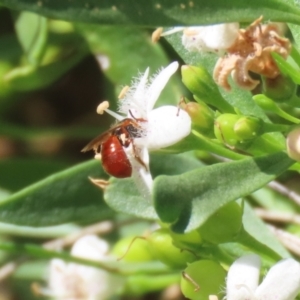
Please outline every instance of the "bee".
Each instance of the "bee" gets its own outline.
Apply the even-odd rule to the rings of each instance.
[[[142,129],[138,122],[146,122],[142,119],[136,119],[126,118],[111,128],[95,138],[84,147],[81,151],[84,152],[91,150],[94,150],[96,154],[101,154],[102,165],[104,170],[109,174],[117,178],[123,178],[130,177],[132,173],[132,167],[130,162],[125,152],[124,148],[128,147],[132,144],[133,148],[133,152],[135,157],[139,163],[147,169],[144,163],[139,156],[135,147],[134,143],[134,139],[142,137]]]

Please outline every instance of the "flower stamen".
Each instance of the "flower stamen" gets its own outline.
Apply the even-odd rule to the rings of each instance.
[[[130,88],[128,85],[126,87],[125,85],[119,94],[118,97],[119,100],[123,99]]]

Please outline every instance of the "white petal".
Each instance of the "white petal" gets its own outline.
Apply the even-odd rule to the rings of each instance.
[[[232,46],[234,42],[238,36],[239,32],[239,23],[226,23],[220,24],[207,26],[189,27],[184,31],[182,38],[182,42],[185,48],[190,51],[221,51],[227,49]]]
[[[133,97],[135,99],[143,99],[144,96],[146,91],[145,90],[147,84],[149,73],[149,68],[147,68],[144,74],[141,78],[139,82],[138,82],[136,86],[134,86],[135,90],[135,94],[134,92]]]
[[[111,296],[119,292],[124,283],[124,279],[119,276],[111,274],[103,270],[87,266],[74,263],[66,263],[59,259],[52,260],[50,265],[49,284],[50,292],[54,295],[56,300],[80,300],[84,299],[89,300],[100,300],[107,299]],[[78,257],[94,260],[103,260],[108,249],[108,245],[106,241],[102,240],[94,235],[88,235],[81,238],[73,245],[71,254]]]
[[[295,259],[289,258],[280,261],[276,264],[270,269],[262,283],[257,289],[255,293],[256,299],[261,300],[294,300],[298,294],[300,290],[300,265]]]
[[[121,277],[107,272],[103,270],[91,267],[76,264],[72,264],[72,273],[69,274],[69,278],[74,276],[73,280],[77,280],[77,286],[81,287],[81,291],[82,295],[75,299],[82,300],[80,299],[98,300],[102,300],[107,299],[113,295],[118,294],[124,283],[124,279]],[[85,298],[81,296],[86,295]]]
[[[178,111],[178,108],[174,106],[162,106],[158,108],[151,111],[148,115],[148,123],[147,142],[147,146],[149,150],[154,150],[170,146],[178,142],[185,137],[190,134],[191,130],[191,118],[185,111],[181,110]]]
[[[154,79],[151,85],[148,90],[147,101],[147,110],[148,112],[152,110],[161,92],[169,80],[172,75],[177,71],[179,65],[178,62],[173,62],[161,71]]]
[[[135,141],[136,150],[138,153],[139,157],[143,164],[139,161],[136,158],[131,147],[126,148],[125,151],[130,162],[132,167],[132,177],[138,189],[141,194],[147,201],[151,202],[151,197],[153,181],[152,176],[150,172],[149,165],[149,156],[148,149],[141,144],[145,143],[144,139],[140,139],[140,144],[137,138]]]
[[[101,239],[94,235],[86,235],[77,240],[75,244],[73,246],[71,252],[71,254],[78,257],[83,258],[94,260],[103,260],[106,256],[109,249],[109,245],[106,241]]]
[[[227,294],[226,299],[229,300],[249,300],[253,299],[255,289],[257,288],[258,284],[260,268],[260,260],[259,256],[252,254],[254,255],[246,255],[241,257],[234,262],[230,267],[228,273],[226,285]]]
[[[146,83],[148,82],[149,68],[147,68],[145,72],[141,77],[139,80],[135,81],[129,89],[125,94],[124,98],[120,101],[119,106],[119,112],[123,113],[129,117],[131,117],[131,115],[128,110],[130,110],[136,118],[146,118],[147,116],[147,96],[146,98],[148,84]]]
[[[232,46],[238,35],[239,29],[239,23],[226,23],[224,24],[220,24],[216,25],[208,26],[209,28],[203,32],[203,41],[204,41],[208,48],[215,49],[226,49]]]
[[[67,292],[66,284],[67,280],[68,270],[68,266],[63,260],[59,259],[52,259],[50,263],[49,276],[49,288],[51,292],[53,295],[58,296],[62,296],[66,294]],[[57,297],[57,299],[62,299],[58,297]]]

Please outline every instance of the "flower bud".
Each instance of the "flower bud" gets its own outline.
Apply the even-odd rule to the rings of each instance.
[[[293,123],[298,124],[300,123],[300,119],[297,118],[289,114],[281,109],[273,100],[262,94],[259,94],[252,97],[255,102],[263,109],[269,111],[270,111],[287,120]]]
[[[203,224],[198,230],[200,233],[203,240],[216,244],[224,243],[228,242],[232,242],[242,229],[242,219],[243,211],[241,207],[237,202],[231,202],[222,207]]]
[[[184,271],[181,281],[181,289],[184,296],[189,299],[196,300],[208,300],[210,295],[218,295],[220,300],[222,297],[222,286],[224,286],[225,279],[226,273],[224,269],[220,265],[214,261],[208,260],[202,260],[191,263]]]
[[[242,140],[250,140],[254,138],[263,133],[263,126],[264,124],[262,120],[258,118],[254,117],[247,116],[243,116],[235,123],[234,127],[234,131],[238,137]]]
[[[213,136],[214,117],[214,113],[204,102],[200,101],[198,103],[194,102],[182,103],[181,106],[189,115],[191,117],[192,123],[192,128],[198,131],[202,134],[211,137]]]
[[[172,238],[168,229],[160,229],[155,231],[147,238],[151,247],[150,249],[153,256],[162,262],[169,266],[176,268],[181,268],[186,267],[187,263],[194,261],[198,258],[194,254],[186,249],[182,249],[175,247],[173,243]]]
[[[219,111],[224,112],[233,113],[234,111],[233,107],[222,97],[216,84],[211,76],[205,68],[185,65],[181,67],[182,76],[182,80],[188,89],[193,93],[196,100],[198,101],[202,101],[217,108]]]
[[[281,75],[280,75],[275,78],[270,78],[262,77],[263,89],[263,94],[277,102],[285,102],[292,98],[295,92],[296,88],[296,84],[288,77]]]
[[[149,246],[149,242],[145,239],[132,236],[130,236],[122,239],[117,242],[114,246],[112,250],[112,254],[119,258],[123,258],[121,259],[128,262],[142,262],[149,261],[154,259],[150,251]]]
[[[287,135],[286,142],[286,146],[289,157],[297,161],[300,161],[300,127],[298,127],[294,129]]]
[[[258,95],[253,96],[253,99],[256,103],[259,106],[264,110],[268,111],[275,112],[277,111],[277,107],[273,100],[265,96],[265,95],[260,94]]]
[[[214,132],[217,139],[221,142],[233,147],[237,146],[240,140],[239,136],[238,136],[234,130],[234,127],[240,118],[240,116],[233,114],[221,114],[215,121],[214,128]]]

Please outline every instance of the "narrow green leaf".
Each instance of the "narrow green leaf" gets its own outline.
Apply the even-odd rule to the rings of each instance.
[[[56,0],[47,1],[45,0],[1,0],[0,4],[13,9],[34,11],[53,18],[75,21],[92,22],[106,24],[135,24],[147,26],[168,26],[184,24],[209,24],[213,23],[237,21],[250,22],[263,15],[266,20],[289,22],[300,24],[300,11],[297,6],[285,1],[275,0],[252,0],[251,2],[238,0],[226,1],[220,0],[208,1],[202,0],[186,2],[180,0],[166,1],[168,0],[154,1],[110,0],[104,0],[100,2],[96,0],[74,0],[70,3],[64,1]]]
[[[48,250],[38,245],[32,244],[21,244],[6,242],[0,242],[0,250],[8,251],[10,254],[15,253],[24,255],[24,254],[32,256],[38,258],[47,259],[58,258],[66,261],[67,262],[72,262],[89,266],[98,268],[103,269],[109,272],[127,275],[149,274],[165,274],[170,273],[170,269],[160,262],[154,261],[143,263],[128,263],[117,261],[102,262],[76,257],[71,255],[66,252],[60,252]]]
[[[279,242],[271,233],[265,225],[262,220],[257,217],[248,203],[245,203],[244,210],[243,219],[243,223],[245,231],[259,242],[264,245],[276,252],[280,257],[285,258],[290,257],[289,253]]]
[[[153,195],[155,210],[162,221],[168,223],[173,223],[173,230],[179,232],[185,232],[190,231],[198,227],[202,224],[214,213],[222,206],[229,202],[249,194],[260,188],[286,170],[294,163],[285,153],[280,152],[271,155],[254,158],[249,158],[236,162],[222,163],[209,166],[205,168],[199,169],[175,176],[160,176],[155,179],[154,184]]]
[[[60,237],[64,237],[67,235],[75,233],[76,231],[79,232],[82,228],[73,224],[65,224],[56,226],[42,227],[39,228],[35,227],[25,226],[21,226],[4,223],[0,223],[0,234],[7,236],[24,237],[38,239],[51,239]]]
[[[277,53],[273,52],[275,53],[272,53],[272,56],[276,62],[276,63],[280,70],[284,75],[288,75],[296,84],[300,84],[300,72],[289,63],[281,56]]]
[[[68,166],[68,164],[57,160],[35,159],[30,159],[15,158],[11,159],[6,159],[0,160],[0,170],[6,170],[1,172],[0,173],[0,186],[10,191],[16,191],[21,189],[40,180],[45,178],[45,177],[62,170]],[[26,176],[23,175],[26,174]]]
[[[0,220],[1,222],[32,226],[48,226],[71,222],[81,222],[90,223],[109,218],[114,214],[106,205],[102,199],[102,194],[100,190],[91,184],[88,179],[89,176],[97,178],[107,178],[98,161],[93,160],[78,165],[48,177],[12,195],[0,203]]]

